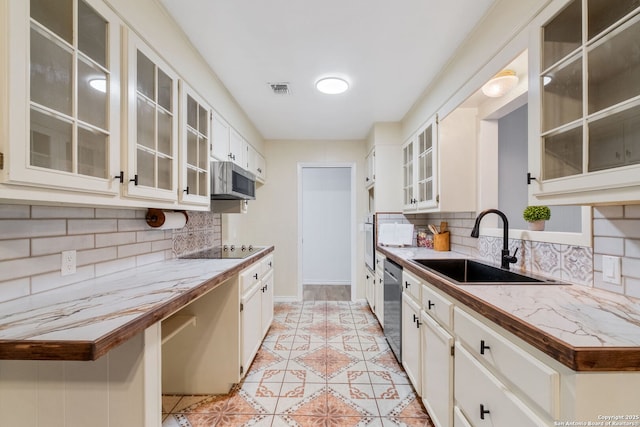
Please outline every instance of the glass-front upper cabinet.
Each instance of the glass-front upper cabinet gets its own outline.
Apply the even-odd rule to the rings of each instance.
[[[436,132],[437,125],[436,121],[432,121],[417,135],[417,199],[418,209],[428,208],[437,206],[436,195],[436,174],[437,158],[435,154],[437,133]]]
[[[213,116],[212,109],[184,81],[180,81],[181,118],[180,145],[180,180],[179,193],[181,202],[193,204],[206,205],[210,204],[209,155],[209,150],[211,138],[211,121]]]
[[[120,169],[119,155],[120,151],[120,77],[119,72],[120,22],[115,14],[101,2],[90,0],[31,0],[22,2],[8,2],[9,44],[9,126],[9,146],[7,159],[7,180],[49,187],[60,187],[84,192],[118,194],[119,182],[113,179]]]
[[[126,194],[130,196],[172,201],[178,200],[177,192],[178,188],[178,115],[178,76],[157,54],[130,30],[127,34],[128,40],[128,133],[127,174],[125,181]]]
[[[584,204],[636,200],[640,199],[640,50],[640,3],[636,0],[621,0],[613,2],[605,0],[559,0],[553,2],[541,15],[533,33],[530,49],[530,60],[537,78],[530,80],[531,130],[530,172],[536,180],[530,185],[530,198],[550,204]]]
[[[414,195],[414,186],[415,182],[414,171],[414,153],[415,137],[405,143],[402,148],[403,164],[403,210],[406,211],[415,210],[417,207],[417,201]]]

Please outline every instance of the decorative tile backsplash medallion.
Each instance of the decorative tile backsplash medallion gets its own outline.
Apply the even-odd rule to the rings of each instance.
[[[173,253],[176,257],[221,245],[222,237],[221,214],[206,212],[188,212],[188,222],[184,228],[173,231]]]

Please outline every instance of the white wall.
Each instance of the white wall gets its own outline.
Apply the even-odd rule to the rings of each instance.
[[[257,189],[257,197],[255,201],[249,201],[248,214],[237,214],[223,215],[223,241],[275,246],[275,264],[274,277],[276,297],[298,298],[298,254],[298,192],[297,171],[298,163],[313,163],[317,162],[336,163],[355,163],[356,218],[357,224],[356,244],[357,248],[356,260],[364,260],[363,242],[364,236],[361,225],[366,213],[366,193],[363,185],[365,173],[366,140],[338,141],[299,141],[295,140],[285,141],[266,140],[264,153],[267,161],[268,181]],[[355,298],[364,298],[364,262],[355,264],[357,278]]]

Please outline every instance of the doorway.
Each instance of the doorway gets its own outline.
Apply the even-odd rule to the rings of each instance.
[[[355,221],[354,166],[350,164],[299,164],[299,251],[300,255],[299,276],[299,296],[304,300],[353,300],[353,292],[354,228]]]

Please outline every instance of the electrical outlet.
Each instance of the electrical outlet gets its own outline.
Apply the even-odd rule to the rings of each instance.
[[[602,262],[603,280],[605,282],[617,285],[621,285],[621,261],[620,257],[610,256],[603,256]]]
[[[62,276],[70,275],[76,273],[76,250],[69,251],[62,251],[61,272]]]

